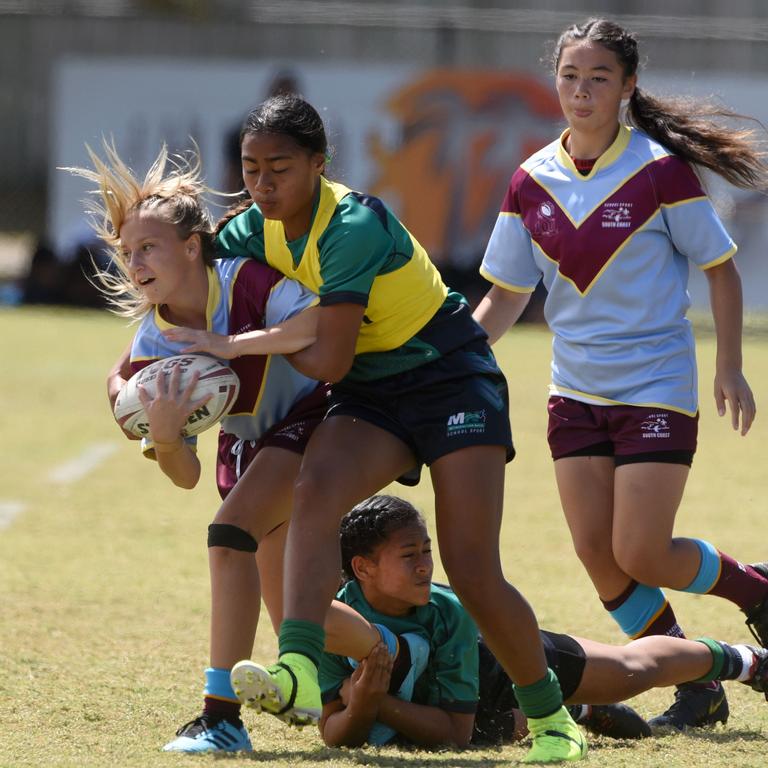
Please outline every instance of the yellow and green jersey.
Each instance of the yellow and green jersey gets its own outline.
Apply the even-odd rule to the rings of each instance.
[[[256,204],[232,219],[217,236],[219,256],[248,256],[266,263],[320,296],[321,307],[342,303],[360,304],[366,308],[356,347],[355,360],[346,380],[356,381],[373,380],[414,368],[431,361],[484,333],[471,318],[465,299],[445,286],[425,250],[379,199],[359,193],[322,178],[309,232],[295,241],[287,241],[282,222],[265,218]]]

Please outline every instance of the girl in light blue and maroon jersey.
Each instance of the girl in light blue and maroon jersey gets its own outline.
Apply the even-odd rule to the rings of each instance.
[[[756,413],[753,395],[741,371],[741,285],[732,257],[737,250],[706,196],[694,167],[703,165],[736,185],[749,188],[765,185],[766,169],[747,132],[724,129],[712,117],[740,117],[711,105],[660,101],[637,88],[638,45],[631,35],[610,21],[593,20],[563,32],[554,52],[557,91],[568,127],[560,137],[526,160],[513,175],[480,270],[494,285],[474,313],[494,341],[517,319],[540,279],[548,290],[544,313],[554,335],[548,435],[561,499],[577,553],[587,570],[603,603],[627,635],[683,634],[660,587],[725,597],[740,606],[763,645],[768,641],[768,583],[764,566],[742,565],[703,540],[672,538],[673,524],[696,447],[698,408],[694,339],[686,315],[689,264],[704,270],[710,285],[717,340],[716,404],[721,416],[730,403],[733,427],[746,434]],[[673,707],[651,724],[678,727],[725,722],[729,713],[721,686],[679,688]],[[626,125],[620,122],[621,101],[627,101]]]
[[[94,223],[98,233],[112,249],[114,271],[100,277],[119,314],[141,320],[131,346],[114,368],[108,387],[113,398],[126,378],[153,361],[192,350],[202,338],[238,339],[210,353],[228,360],[240,379],[240,392],[220,431],[216,482],[224,501],[207,532],[212,594],[210,667],[205,670],[204,713],[182,727],[166,751],[205,752],[250,750],[250,742],[239,716],[241,707],[229,683],[230,666],[252,650],[262,592],[275,624],[282,614],[282,552],[293,487],[309,437],[326,412],[327,388],[296,370],[279,353],[295,351],[313,340],[315,323],[308,308],[318,300],[313,293],[268,266],[249,259],[214,259],[213,228],[205,210],[198,164],[179,162],[166,174],[167,156],[164,149],[144,179],[137,179],[112,147],[106,146],[107,163],[91,153],[94,169],[72,169],[99,186]],[[178,487],[194,488],[201,472],[194,438],[183,439],[180,433],[188,415],[205,401],[191,399],[193,384],[180,391],[177,371],[159,379],[157,396],[141,395],[149,419],[149,434],[142,449]],[[352,655],[362,655],[380,635],[364,631]],[[347,621],[340,630],[329,629],[329,637],[350,638]],[[349,616],[331,609],[329,616]]]

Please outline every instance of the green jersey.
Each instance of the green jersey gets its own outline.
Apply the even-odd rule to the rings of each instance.
[[[416,682],[412,699],[414,703],[438,707],[445,710],[463,713],[474,713],[477,708],[479,690],[478,667],[478,629],[451,589],[432,584],[429,604],[414,608],[408,615],[393,617],[378,613],[368,604],[357,581],[350,581],[338,592],[337,599],[351,606],[371,622],[384,625],[396,634],[415,633],[424,637],[430,644],[430,657],[425,671]],[[319,680],[324,703],[338,698],[338,692],[344,680],[352,674],[353,668],[346,657],[324,653],[319,670]]]
[[[318,295],[322,306],[344,303],[360,304],[366,308],[357,341],[353,366],[346,378],[351,381],[374,380],[415,368],[484,335],[482,330],[474,321],[463,297],[447,288],[421,245],[378,198],[362,194],[321,178],[309,233],[293,241],[286,241],[283,222],[265,218],[256,204],[230,220],[216,238],[218,251],[221,257],[249,256],[268,264]]]

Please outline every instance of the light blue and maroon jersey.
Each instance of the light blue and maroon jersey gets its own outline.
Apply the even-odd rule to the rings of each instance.
[[[244,333],[279,323],[317,302],[317,297],[297,282],[286,278],[271,267],[247,258],[217,259],[208,271],[207,331],[221,334]],[[222,361],[238,374],[240,381],[239,395],[229,414],[221,423],[222,431],[250,441],[256,441],[270,428],[284,419],[295,403],[317,387],[317,382],[298,372],[282,355],[248,355]],[[131,365],[133,373],[159,359],[180,353],[187,343],[172,343],[163,336],[162,331],[174,327],[162,318],[156,307],[144,317],[134,338],[131,351]],[[148,442],[143,445],[145,452],[152,448]]]
[[[625,404],[663,407],[693,415],[698,407],[694,340],[686,314],[690,304],[687,287],[689,261],[704,270],[730,259],[736,250],[690,165],[644,134],[622,126],[615,141],[587,175],[581,175],[563,147],[563,136],[527,159],[513,175],[481,266],[481,274],[495,284],[515,292],[532,292],[541,278],[548,291],[544,314],[554,334],[551,393],[595,404]]]

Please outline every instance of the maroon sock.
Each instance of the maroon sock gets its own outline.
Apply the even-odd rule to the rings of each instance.
[[[677,620],[671,605],[667,602],[663,610],[644,631],[639,637],[643,637],[655,635],[664,635],[681,638],[685,638],[685,635]]]
[[[720,576],[708,594],[716,595],[735,603],[738,607],[747,612],[759,604],[768,597],[768,581],[749,565],[741,564],[726,554],[719,552],[721,563]]]
[[[232,701],[220,699],[208,696],[205,696],[203,714],[218,719],[226,719],[232,721],[240,721],[241,705],[239,701]]]

